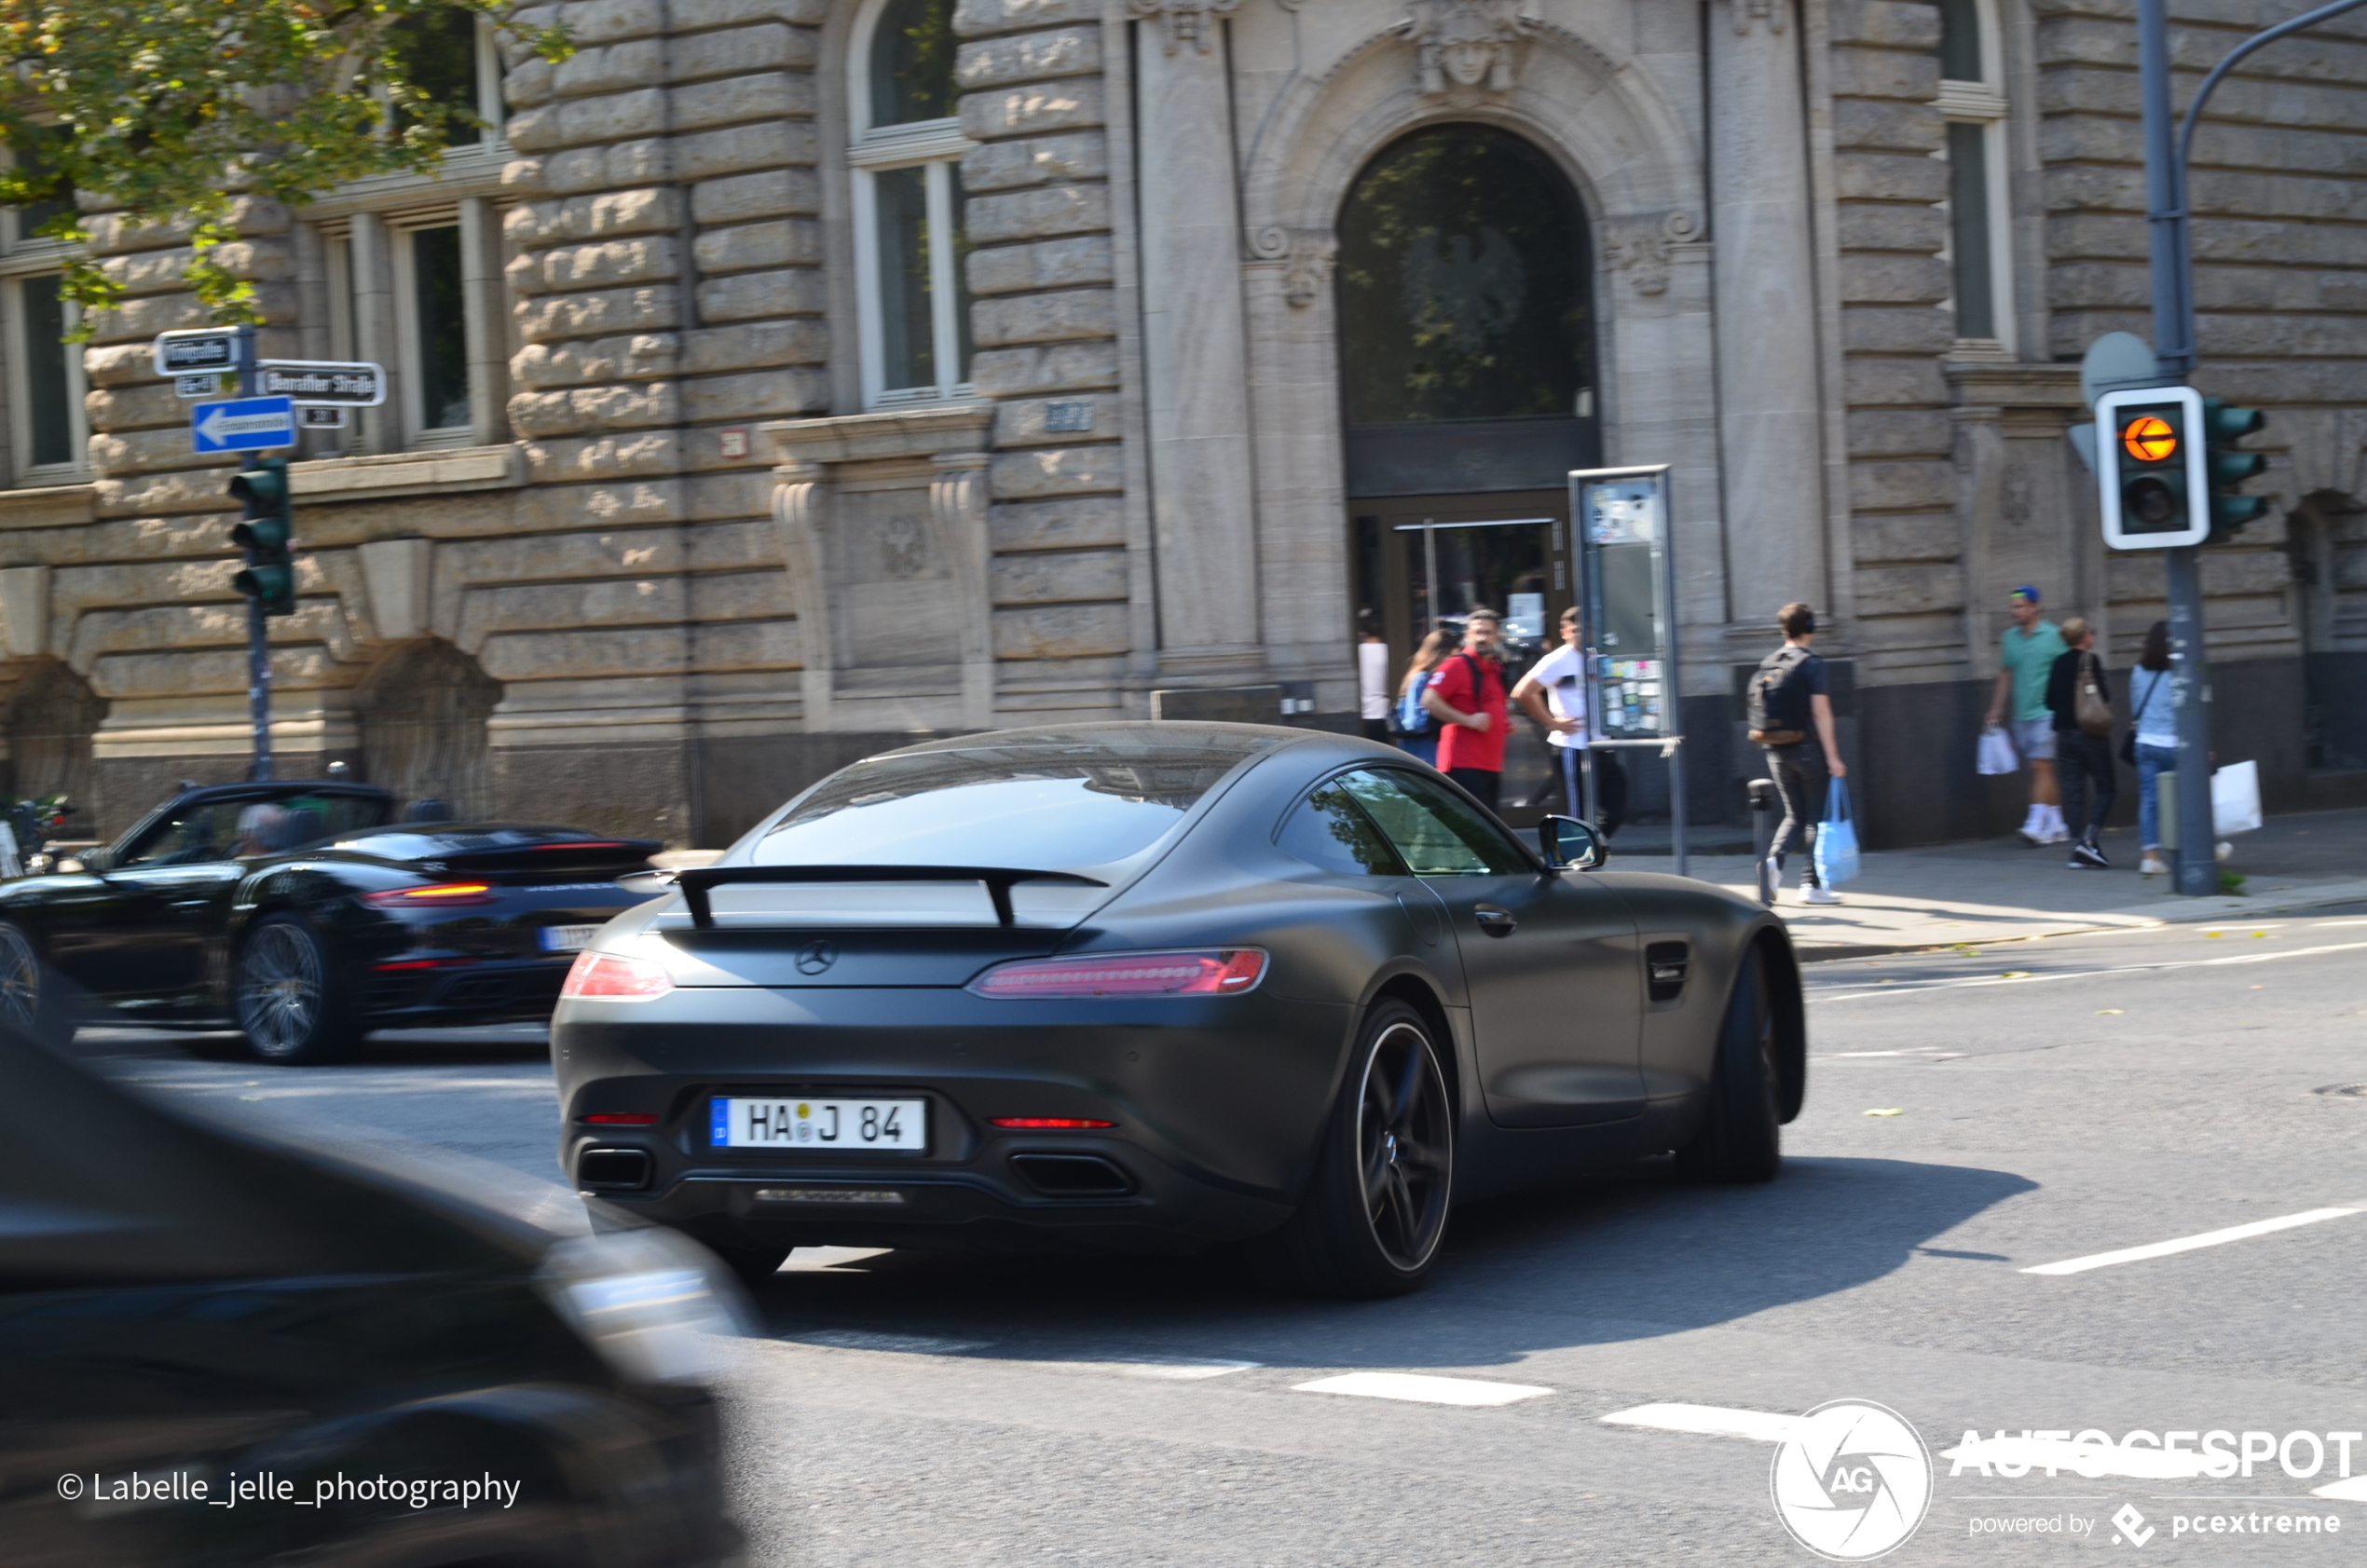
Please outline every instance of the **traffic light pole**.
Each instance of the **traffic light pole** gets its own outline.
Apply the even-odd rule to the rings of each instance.
[[[259,593],[247,598],[249,679],[248,690],[253,728],[253,757],[249,778],[254,781],[269,781],[274,777],[270,730],[270,671],[267,616],[264,598]],[[255,336],[253,327],[239,329],[239,374],[241,397],[257,395],[259,379]],[[260,459],[251,451],[241,457],[240,471],[251,471],[260,467]],[[256,552],[251,549],[245,552],[248,566],[256,565]]]

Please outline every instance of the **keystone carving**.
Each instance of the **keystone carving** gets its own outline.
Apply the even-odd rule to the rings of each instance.
[[[1678,210],[1662,214],[1613,219],[1606,227],[1606,266],[1614,270],[1626,271],[1638,293],[1655,296],[1666,291],[1669,281],[1671,247],[1695,239],[1700,229],[1691,215]]]
[[[1251,251],[1255,259],[1282,263],[1285,301],[1293,308],[1305,309],[1313,304],[1331,284],[1337,250],[1337,239],[1327,229],[1291,229],[1276,225],[1257,230],[1251,238]]]
[[[1519,0],[1414,0],[1411,16],[1401,25],[1416,50],[1416,83],[1421,96],[1435,97],[1476,91],[1502,94],[1512,90],[1516,47],[1533,23],[1519,14]]]
[[[1235,10],[1240,0],[1129,0],[1129,8],[1140,17],[1157,20],[1162,23],[1165,53],[1173,54],[1188,42],[1203,56],[1211,52],[1213,17]]]

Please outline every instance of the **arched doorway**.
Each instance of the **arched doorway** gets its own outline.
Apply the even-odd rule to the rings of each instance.
[[[86,829],[93,823],[93,737],[109,706],[78,674],[62,661],[48,659],[25,675],[8,698],[4,719],[8,748],[11,794],[26,799],[62,794],[85,811],[76,827]]]
[[[1368,608],[1382,628],[1397,671],[1430,630],[1458,634],[1464,610],[1484,604],[1503,613],[1514,674],[1549,646],[1555,619],[1571,596],[1567,548],[1567,472],[1598,462],[1593,251],[1584,212],[1570,181],[1541,149],[1510,131],[1483,124],[1443,123],[1414,130],[1378,152],[1350,187],[1337,224],[1336,296],[1354,615]],[[1536,757],[1507,756],[1508,798],[1515,771],[1544,770],[1540,747]]]
[[[465,653],[441,639],[427,639],[403,646],[386,657],[361,684],[355,699],[367,779],[393,791],[402,803],[431,797],[448,801],[459,820],[483,820],[493,812],[487,720],[504,690]]]

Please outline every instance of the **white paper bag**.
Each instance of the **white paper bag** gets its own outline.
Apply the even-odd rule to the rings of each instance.
[[[2215,831],[2222,838],[2258,829],[2263,824],[2256,762],[2248,760],[2217,769],[2212,774],[2211,790]]]
[[[2002,728],[1989,727],[1983,729],[1979,738],[1977,757],[1977,770],[1980,775],[2000,775],[2017,771],[2020,764],[2011,739]]]

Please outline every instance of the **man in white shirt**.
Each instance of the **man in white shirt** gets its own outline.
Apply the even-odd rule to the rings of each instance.
[[[1374,612],[1369,607],[1359,610],[1360,639],[1357,648],[1361,732],[1365,739],[1389,743],[1388,720],[1391,706],[1389,648],[1375,625]]]
[[[1516,683],[1511,697],[1547,731],[1560,772],[1567,811],[1576,817],[1584,815],[1579,767],[1586,749],[1584,679],[1580,612],[1574,606],[1564,611],[1559,623],[1564,645],[1541,659]],[[1608,838],[1623,815],[1628,783],[1615,753],[1602,752],[1594,759],[1599,829]],[[1532,799],[1542,798],[1542,788]]]

